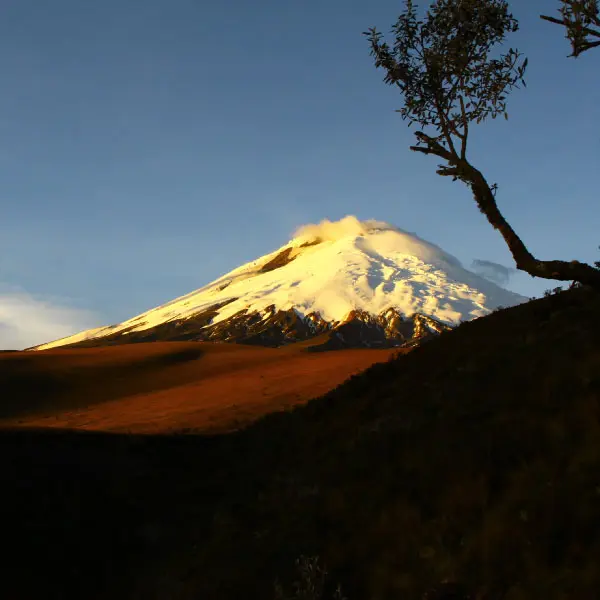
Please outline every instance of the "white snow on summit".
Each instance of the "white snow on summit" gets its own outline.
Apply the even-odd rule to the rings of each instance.
[[[326,321],[341,321],[355,308],[375,314],[393,306],[407,315],[419,312],[451,325],[486,315],[499,306],[510,306],[524,302],[527,298],[508,291],[464,268],[458,260],[433,244],[389,224],[376,221],[359,221],[356,217],[348,216],[342,220],[301,227],[288,244],[277,250],[230,272],[204,287],[117,325],[88,331],[36,347],[42,349],[60,346],[116,333],[123,330],[136,331],[148,329],[167,321],[184,319],[218,304],[224,304],[211,323],[218,323],[245,309],[249,312],[261,311],[272,305],[279,309],[295,308],[302,316],[317,311]]]

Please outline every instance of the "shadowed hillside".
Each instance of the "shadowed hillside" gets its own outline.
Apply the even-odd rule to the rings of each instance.
[[[393,350],[353,350],[315,355],[308,352],[310,344],[273,349],[239,345],[190,342],[156,342],[94,348],[70,348],[0,355],[0,426],[51,427],[134,433],[215,432],[229,431],[248,424],[263,415],[319,396],[375,362],[388,360]]]
[[[509,309],[464,325],[391,362],[379,364],[309,405],[269,416],[243,431],[219,437],[118,436],[13,430],[2,434],[0,451],[5,524],[4,542],[11,555],[1,566],[4,590],[9,598],[271,599],[276,577],[289,589],[297,556],[318,556],[329,569],[331,585],[340,583],[348,600],[419,600],[427,589],[446,579],[456,580],[483,599],[596,599],[600,588],[600,483],[600,355],[599,294],[585,290],[574,290]]]

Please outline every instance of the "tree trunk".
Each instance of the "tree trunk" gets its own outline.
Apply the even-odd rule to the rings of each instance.
[[[574,281],[600,289],[600,270],[579,261],[570,262],[557,260],[549,261],[543,261],[534,257],[500,212],[493,193],[483,175],[466,161],[461,161],[462,164],[457,166],[461,177],[470,186],[479,209],[486,217],[491,225],[500,232],[509,248],[518,269],[526,272],[535,277],[565,281]]]
[[[564,281],[574,281],[600,290],[600,270],[580,261],[541,261],[533,256],[522,241],[503,216],[498,208],[493,192],[482,173],[454,151],[447,149],[434,138],[422,132],[416,132],[415,136],[425,146],[411,146],[410,149],[427,155],[433,154],[447,161],[449,166],[440,166],[437,173],[443,176],[451,176],[464,182],[471,188],[476,203],[491,225],[500,232],[509,248],[516,264],[517,269],[524,271],[535,277]]]

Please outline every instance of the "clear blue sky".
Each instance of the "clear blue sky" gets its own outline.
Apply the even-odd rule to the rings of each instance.
[[[375,70],[362,32],[372,24],[387,32],[404,5],[398,0],[258,0],[104,0],[100,3],[82,0],[3,0],[0,30],[0,287],[92,311],[98,324],[117,322],[199,287],[236,266],[283,245],[297,225],[349,215],[389,221],[439,245],[469,266],[474,258],[513,264],[502,240],[476,208],[467,187],[435,175],[436,159],[409,152],[413,133],[394,111],[402,103],[396,91],[382,84],[383,73]],[[597,178],[600,167],[600,49],[571,60],[562,29],[539,20],[540,12],[554,14],[559,0],[530,0],[512,4],[522,30],[508,41],[529,56],[528,86],[509,97],[510,121],[495,120],[472,131],[471,161],[499,185],[498,202],[507,217],[539,258],[598,260],[600,225]],[[553,283],[518,275],[506,286],[525,295],[539,295]]]

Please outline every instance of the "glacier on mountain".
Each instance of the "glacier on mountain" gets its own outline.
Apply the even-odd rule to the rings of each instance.
[[[483,316],[500,306],[508,307],[528,300],[464,268],[458,260],[435,245],[389,224],[377,221],[362,221],[350,216],[338,221],[328,221],[300,228],[289,243],[275,251],[239,267],[201,288],[117,325],[90,330],[36,347],[43,349],[95,339],[121,332],[125,334],[152,328],[167,322],[184,320],[210,308],[213,314],[208,325],[212,326],[241,313],[259,313],[271,308],[284,311],[294,309],[301,317],[317,313],[325,322],[340,323],[353,311],[363,311],[375,316],[392,307],[404,315],[422,314],[448,325]]]

